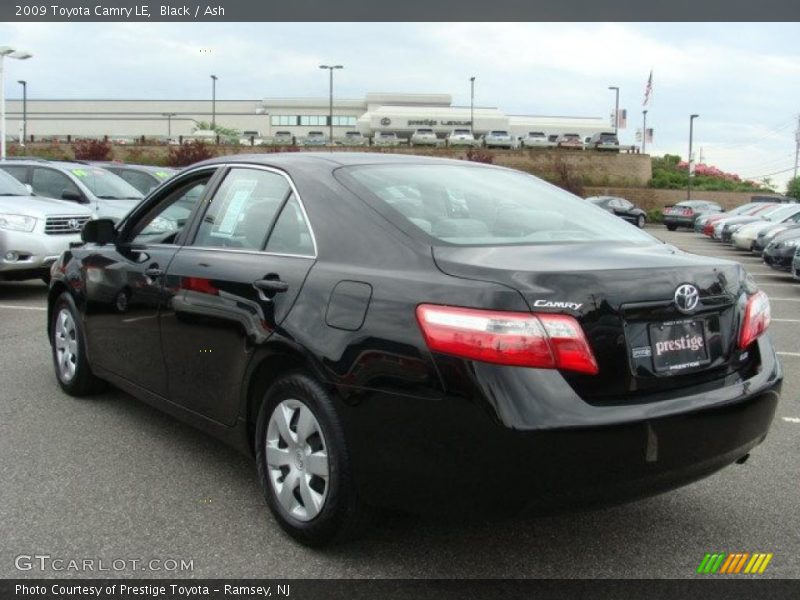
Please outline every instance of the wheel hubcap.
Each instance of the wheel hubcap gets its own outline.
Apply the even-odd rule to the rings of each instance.
[[[268,424],[266,443],[266,458],[271,486],[282,508],[293,517],[301,521],[308,521],[317,516],[322,509],[327,496],[329,481],[329,465],[326,441],[317,420],[309,408],[299,400],[289,399],[283,401],[275,407]]]
[[[68,383],[74,378],[76,370],[78,357],[78,340],[75,322],[70,312],[63,307],[59,312],[56,318],[54,336],[58,376],[64,383]]]

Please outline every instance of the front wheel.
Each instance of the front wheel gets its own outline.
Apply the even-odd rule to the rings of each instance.
[[[643,215],[639,215],[637,219],[637,225],[640,229],[645,227],[645,218]]]
[[[671,224],[666,225],[666,226],[669,231],[674,231],[677,229],[677,225],[673,224]]]
[[[313,378],[303,372],[295,372],[282,377],[269,388],[260,409],[254,442],[259,481],[269,507],[282,529],[296,540],[308,546],[317,547],[357,536],[371,519],[372,511],[359,500],[352,477],[350,461],[342,426],[329,393]]]
[[[54,305],[52,313],[51,332],[51,344],[53,361],[58,382],[64,391],[73,396],[84,396],[102,390],[106,384],[92,373],[86,353],[86,346],[85,337],[77,308],[72,298],[68,293],[64,292],[59,296]]]

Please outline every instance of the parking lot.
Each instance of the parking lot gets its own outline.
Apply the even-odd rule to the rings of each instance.
[[[695,577],[695,570],[706,552],[769,552],[775,555],[763,577],[800,577],[800,497],[798,493],[800,416],[800,283],[761,264],[757,257],[738,252],[690,232],[653,228],[649,231],[687,251],[742,261],[772,302],[772,335],[787,373],[782,398],[770,435],[743,466],[732,466],[706,480],[667,494],[617,507],[525,517],[501,521],[445,522],[394,514],[358,542],[322,551],[309,550],[289,540],[271,519],[258,488],[253,463],[222,444],[115,390],[89,399],[73,399],[61,393],[54,376],[45,332],[45,285],[38,282],[0,283],[0,540],[0,577],[66,575],[53,570],[20,572],[14,567],[17,555],[44,554],[66,559],[147,560],[154,558],[192,561],[192,570],[180,572],[122,570],[84,575],[112,575],[218,577],[557,577]]]

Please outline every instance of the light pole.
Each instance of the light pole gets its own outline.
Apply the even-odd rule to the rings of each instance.
[[[20,60],[24,60],[32,57],[31,53],[16,50],[8,46],[0,46],[0,159],[6,159],[6,117],[5,104],[4,73],[4,61],[6,57]]]
[[[470,131],[474,138],[474,86],[475,78],[473,75],[470,79]]]
[[[615,100],[614,123],[614,132],[618,137],[619,111],[619,87],[615,86],[609,86],[608,89],[615,91]]]
[[[646,122],[648,110],[644,108],[643,113],[643,119],[642,142],[642,154],[646,154],[646,144],[647,130],[646,126],[647,120]]]
[[[18,83],[22,85],[23,95],[23,110],[22,133],[21,146],[24,147],[26,142],[27,136],[27,82],[24,80],[18,80]]]
[[[337,69],[343,69],[343,65],[320,65],[319,69],[327,69],[329,72],[329,113],[328,117],[329,121],[329,138],[328,143],[333,145],[333,72]]]
[[[687,200],[691,200],[691,188],[692,166],[693,160],[692,155],[693,133],[693,122],[695,118],[700,116],[697,114],[691,114],[690,117],[689,142],[689,153],[687,167],[688,167],[687,186]]]
[[[216,95],[215,91],[216,89],[216,82],[218,79],[217,75],[210,75],[212,82],[212,108],[211,129],[215,131],[215,115],[216,111],[215,109]]]
[[[168,122],[168,143],[171,138],[171,118],[177,115],[178,114],[173,112],[169,112],[167,113],[162,113],[162,116],[166,117]]]

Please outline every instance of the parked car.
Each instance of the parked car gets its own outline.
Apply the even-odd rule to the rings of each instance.
[[[273,134],[272,143],[274,145],[292,145],[295,143],[295,139],[293,135],[290,131],[277,131]]]
[[[694,222],[694,230],[699,233],[704,233],[704,229],[707,224],[722,218],[736,216],[740,214],[746,214],[750,211],[754,211],[759,207],[759,203],[748,203],[734,208],[726,212],[720,212],[704,213],[698,216]]]
[[[623,219],[636,225],[640,228],[644,227],[646,223],[646,212],[629,201],[623,198],[607,196],[597,196],[595,197],[588,197],[587,200],[593,204]]]
[[[719,222],[715,227],[715,237],[713,238],[726,243],[731,243],[732,237],[741,227],[754,222],[761,223],[776,223],[779,215],[784,214],[784,210],[788,205],[776,204],[759,213],[748,216],[739,216],[732,219],[726,219]],[[717,227],[719,227],[719,233],[717,233]]]
[[[409,142],[409,146],[438,146],[444,142],[440,140],[432,128],[417,128],[411,136]]]
[[[770,303],[738,262],[683,253],[584,201],[529,174],[489,165],[412,156],[352,152],[223,156],[187,168],[160,188],[122,222],[90,221],[81,233],[85,244],[65,252],[54,267],[46,317],[58,385],[78,397],[110,383],[254,455],[260,485],[276,521],[294,538],[312,546],[354,536],[378,507],[457,515],[462,511],[499,513],[541,503],[563,506],[566,498],[617,500],[661,492],[696,480],[747,456],[766,436],[776,410],[783,374],[767,329]],[[182,229],[152,234],[149,226],[199,186],[203,189]]]
[[[728,213],[720,214],[707,222],[703,229],[703,234],[715,240],[715,235],[721,234],[722,225],[729,220],[759,215],[766,211],[774,209],[778,204],[760,203],[736,215]],[[717,230],[717,225],[720,225],[719,230]]]
[[[570,133],[560,135],[557,139],[556,144],[558,148],[575,149],[583,149],[583,142],[578,134]]]
[[[360,131],[347,131],[344,137],[343,144],[347,146],[364,146],[368,145],[368,138],[363,135]]]
[[[606,151],[619,152],[620,148],[619,140],[616,134],[612,132],[601,132],[593,134],[586,148],[601,151]]]
[[[247,146],[260,146],[266,144],[266,141],[258,130],[244,130],[239,137],[239,144]]]
[[[34,196],[27,187],[5,172],[0,171],[0,280],[23,280],[40,278],[49,282],[50,267],[61,253],[69,248],[70,242],[80,242],[80,231],[85,223],[90,220],[92,213],[88,208],[66,201]]]
[[[764,263],[774,269],[784,271],[791,271],[794,257],[797,249],[800,244],[800,229],[792,229],[777,235],[767,246],[763,252],[762,256]]]
[[[484,135],[483,140],[483,145],[487,148],[502,148],[511,149],[515,147],[516,145],[514,137],[507,131],[503,130],[493,130]]]
[[[146,165],[138,165],[115,162],[94,162],[93,165],[104,169],[120,177],[144,195],[148,194],[153,189],[176,174],[177,170],[171,168]]]
[[[0,168],[24,184],[30,184],[35,195],[69,201],[87,206],[98,217],[106,217],[118,221],[140,202],[145,195],[118,176],[100,167],[78,162],[34,160],[0,161]]]
[[[542,132],[535,132],[529,132],[525,135],[521,137],[519,142],[521,147],[526,148],[543,148],[552,147],[546,135]]]
[[[800,220],[800,204],[787,204],[782,206],[772,214],[770,220],[763,222],[755,222],[743,225],[736,230],[732,235],[731,241],[735,248],[749,251],[753,249],[759,233],[776,228],[783,231]]]
[[[465,146],[474,147],[480,145],[470,130],[471,129],[454,129],[449,135],[447,139],[447,145],[452,147]]]
[[[718,213],[723,211],[722,207],[716,203],[704,200],[687,200],[665,208],[663,212],[663,221],[667,229],[674,232],[678,227],[683,227],[693,229],[695,219],[702,214],[707,213]]]
[[[388,146],[390,147],[399,145],[401,142],[396,133],[394,132],[383,131],[379,131],[374,134],[373,141],[373,146]]]
[[[800,228],[800,222],[796,222],[783,223],[772,225],[760,230],[752,247],[752,252],[756,254],[761,255],[766,247],[773,241],[776,236],[790,230],[792,230]]]
[[[328,141],[327,137],[324,132],[320,131],[309,131],[305,138],[302,139],[301,144],[304,146],[323,146],[327,145]]]
[[[795,253],[792,263],[792,268],[791,273],[793,278],[800,281],[800,246],[798,246]]]

